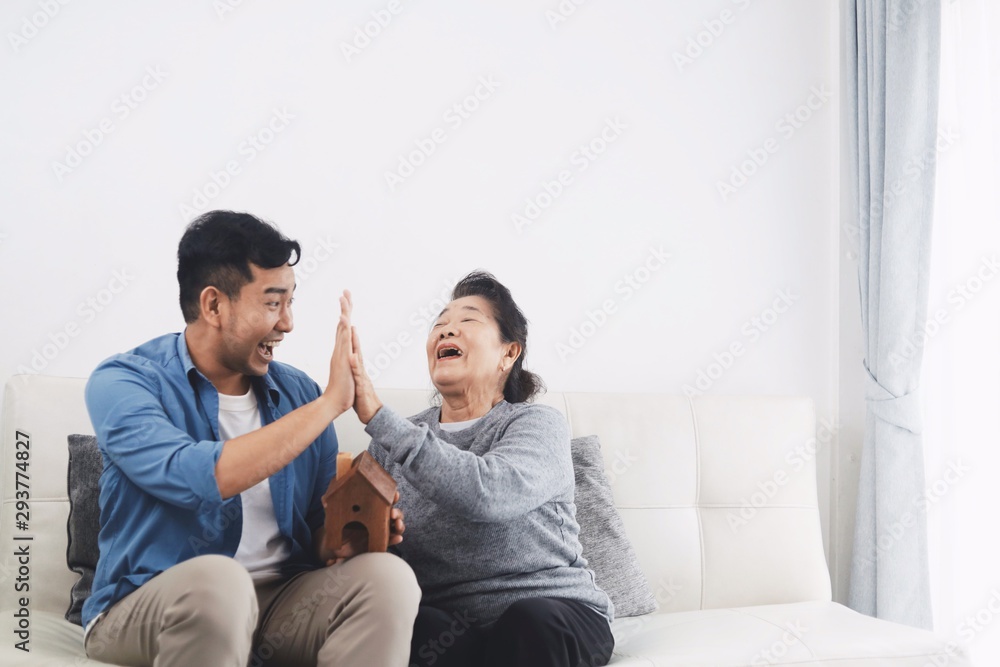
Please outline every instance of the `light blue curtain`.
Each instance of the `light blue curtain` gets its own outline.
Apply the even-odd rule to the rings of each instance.
[[[846,57],[852,160],[856,201],[860,296],[865,358],[867,411],[861,466],[849,599],[850,607],[871,616],[925,628],[931,627],[926,517],[920,502],[925,485],[918,388],[922,357],[919,344],[926,320],[934,180],[934,156],[937,122],[941,3],[936,0],[844,0]]]

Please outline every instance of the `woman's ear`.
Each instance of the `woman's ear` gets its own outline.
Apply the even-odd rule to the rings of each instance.
[[[509,371],[519,357],[522,351],[522,347],[520,343],[515,341],[507,344],[505,353],[501,360],[501,367],[504,372]]]

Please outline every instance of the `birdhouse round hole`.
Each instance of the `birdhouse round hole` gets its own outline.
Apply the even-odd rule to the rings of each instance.
[[[358,505],[353,505],[352,507],[352,511],[356,513],[361,511],[361,507]]]

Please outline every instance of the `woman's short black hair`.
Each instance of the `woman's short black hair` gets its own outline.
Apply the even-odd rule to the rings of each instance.
[[[478,270],[470,273],[459,281],[454,288],[451,295],[453,300],[470,296],[478,296],[489,302],[493,310],[493,315],[498,325],[501,339],[504,343],[518,342],[521,347],[521,352],[510,371],[503,389],[504,398],[509,404],[530,401],[545,389],[543,382],[539,376],[523,368],[527,352],[527,320],[513,299],[509,289],[502,284],[489,272]]]
[[[177,277],[180,290],[180,304],[185,321],[190,324],[198,319],[200,312],[200,294],[208,286],[214,286],[231,299],[237,298],[242,286],[254,280],[250,264],[267,269],[296,264],[301,256],[300,244],[283,236],[275,226],[247,213],[217,210],[202,215],[189,224],[179,244]]]

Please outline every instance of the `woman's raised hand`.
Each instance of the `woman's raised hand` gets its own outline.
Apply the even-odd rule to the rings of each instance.
[[[376,394],[370,378],[365,369],[360,344],[356,327],[351,326],[351,336],[353,351],[350,358],[350,366],[353,374],[354,386],[354,408],[361,422],[367,424],[383,405]]]

